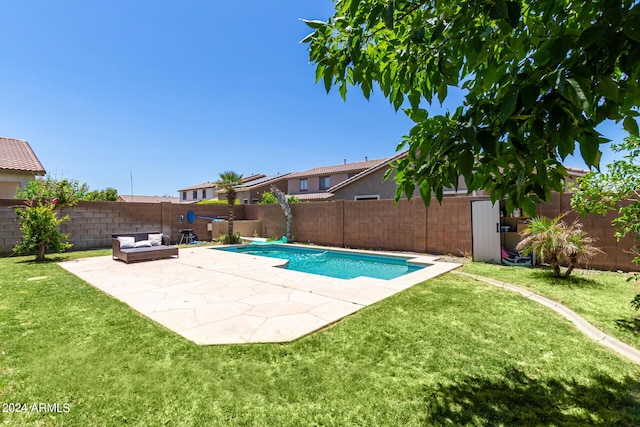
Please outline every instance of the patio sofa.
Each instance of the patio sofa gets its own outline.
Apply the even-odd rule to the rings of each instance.
[[[144,261],[157,259],[170,258],[174,256],[178,256],[178,247],[170,245],[169,237],[158,232],[146,232],[144,233],[118,233],[112,234],[112,257],[126,263],[138,261]]]

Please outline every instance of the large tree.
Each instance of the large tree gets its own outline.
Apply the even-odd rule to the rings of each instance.
[[[577,148],[588,166],[598,167],[601,155],[600,144],[608,142],[595,128],[606,119],[621,122],[632,135],[638,135],[637,115],[640,97],[640,6],[638,0],[551,1],[497,0],[335,0],[335,15],[326,21],[305,21],[314,31],[302,41],[309,43],[310,60],[317,65],[316,77],[328,90],[335,85],[344,99],[349,87],[359,86],[366,98],[377,86],[397,110],[402,107],[415,124],[398,149],[408,146],[408,156],[396,163],[397,199],[404,193],[410,197],[416,187],[427,204],[433,193],[441,200],[445,187],[457,187],[459,176],[463,176],[469,190],[488,189],[494,201],[508,196],[508,209],[518,205],[531,214],[537,201],[548,199],[552,190],[562,191],[566,172],[561,162]],[[428,109],[432,102],[446,100],[453,87],[461,88],[464,96],[463,104],[450,113],[429,117]]]

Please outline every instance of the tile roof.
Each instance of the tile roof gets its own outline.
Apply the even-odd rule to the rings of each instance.
[[[273,176],[268,176],[245,183],[243,185],[236,187],[240,191],[245,190],[250,190],[279,180],[288,178],[289,173],[284,173],[286,174],[281,174]]]
[[[205,183],[204,183],[188,187],[178,190],[179,192],[191,190],[195,190],[207,188],[217,188],[217,183],[213,182],[207,182]]]
[[[29,145],[27,141],[19,139],[4,137],[0,137],[0,169],[31,172],[37,175],[45,175],[46,171]]]
[[[360,172],[378,164],[387,159],[374,159],[376,160],[371,160],[327,166],[313,168],[302,172],[291,173],[288,177],[290,179],[308,176],[329,175],[334,174]]]
[[[157,203],[162,202],[179,203],[180,201],[178,197],[158,196],[150,196],[128,195],[123,195],[119,195],[119,200],[123,202],[146,203]]]
[[[300,193],[291,195],[287,195],[287,197],[291,197],[291,196],[295,197],[299,200],[301,201],[324,200],[330,199],[334,196],[332,193],[324,192],[318,192],[316,193]]]
[[[408,149],[391,157],[383,159],[378,161],[378,163],[347,179],[339,183],[328,189],[329,192],[333,193],[334,191],[344,187],[372,173],[390,165],[393,161],[397,160],[406,156],[408,152]]]

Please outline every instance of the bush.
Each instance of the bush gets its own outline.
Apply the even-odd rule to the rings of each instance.
[[[217,240],[218,243],[223,244],[237,244],[241,243],[241,236],[239,232],[236,232],[230,235],[228,234],[221,235]]]
[[[22,241],[14,246],[14,251],[19,254],[36,253],[36,261],[43,261],[47,250],[60,253],[73,245],[65,241],[69,236],[58,231],[57,227],[68,219],[68,215],[58,219],[55,203],[43,203],[16,209],[16,213],[22,235]]]
[[[596,239],[588,236],[582,229],[582,224],[576,220],[570,226],[561,220],[567,214],[564,213],[552,219],[544,217],[534,218],[521,234],[525,238],[517,245],[516,249],[522,252],[524,256],[535,253],[541,263],[547,261],[552,267],[556,276],[561,276],[561,265],[568,265],[564,276],[569,276],[579,261],[585,261],[602,251],[593,245]]]
[[[43,261],[47,250],[55,252],[62,252],[73,245],[65,241],[69,236],[56,230],[58,226],[69,219],[68,215],[61,218],[57,216],[57,209],[66,206],[71,206],[84,197],[88,188],[86,184],[81,184],[77,181],[57,180],[48,176],[42,179],[33,180],[26,186],[18,190],[16,198],[24,199],[24,205],[14,207],[22,234],[22,240],[14,246],[14,252],[19,254],[36,253],[36,261]]]

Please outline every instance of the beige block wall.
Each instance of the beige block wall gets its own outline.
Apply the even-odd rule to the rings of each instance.
[[[404,200],[396,205],[391,200],[369,201],[336,201],[293,204],[293,236],[295,241],[333,246],[408,251],[437,254],[471,255],[471,197],[449,197],[440,204],[434,199],[427,208],[420,199]],[[111,246],[111,233],[160,230],[171,237],[172,242],[178,242],[181,236],[180,229],[192,228],[200,240],[207,240],[210,235],[207,230],[208,218],[198,218],[190,225],[186,220],[188,211],[192,210],[198,216],[227,216],[227,207],[223,205],[199,205],[99,202],[82,202],[72,208],[64,208],[60,214],[69,214],[70,220],[61,226],[62,231],[69,234],[75,250]],[[598,238],[598,245],[607,253],[596,258],[587,266],[607,270],[639,271],[640,267],[630,263],[633,257],[628,251],[634,244],[632,237],[617,241],[611,224],[614,214],[606,216],[591,215],[581,220],[587,233]],[[285,218],[280,205],[237,205],[234,210],[238,224],[243,220],[256,220],[260,223],[244,233],[252,236],[255,228],[262,237],[279,238],[286,233]],[[13,207],[20,202],[15,200],[0,200],[0,253],[8,254],[21,238]],[[569,195],[554,194],[550,203],[539,205],[539,214],[552,217],[568,209]],[[181,214],[185,219],[182,224],[178,221]],[[575,213],[567,219],[576,217]]]

